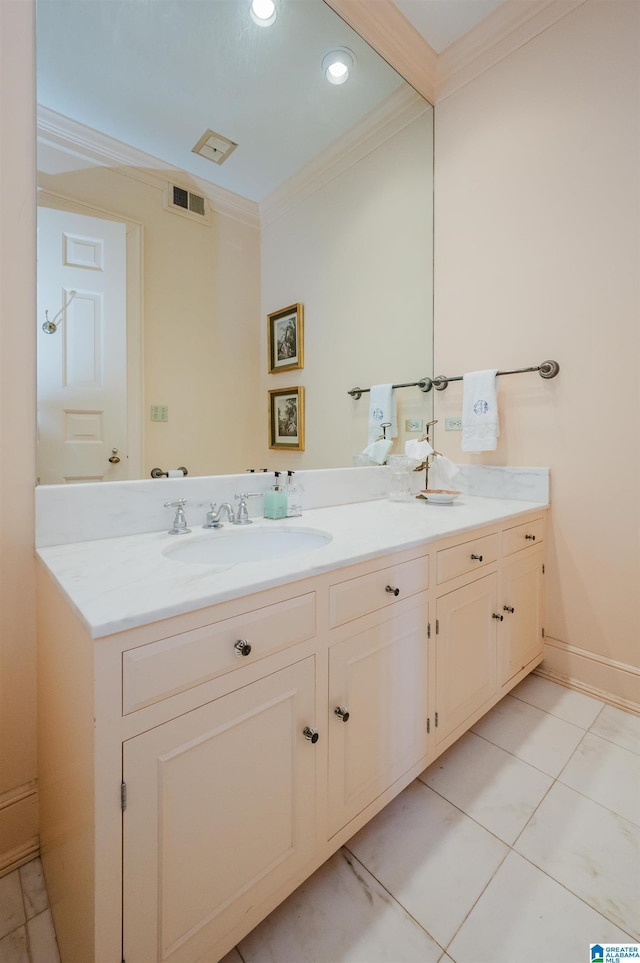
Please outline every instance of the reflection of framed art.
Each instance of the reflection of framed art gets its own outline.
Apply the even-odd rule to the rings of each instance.
[[[304,332],[303,327],[303,306],[299,304],[294,304],[275,312],[268,314],[268,341],[269,373],[303,368],[304,364],[303,353]]]
[[[270,423],[269,448],[304,451],[304,388],[299,386],[269,391],[269,415]]]

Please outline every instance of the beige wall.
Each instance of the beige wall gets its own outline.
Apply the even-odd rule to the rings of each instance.
[[[39,201],[50,206],[66,206],[58,194],[142,224],[143,258],[143,357],[144,385],[142,413],[144,443],[143,474],[147,478],[152,467],[187,467],[191,475],[204,475],[242,471],[251,463],[262,435],[258,427],[256,378],[246,378],[247,372],[258,371],[259,347],[256,331],[260,312],[259,292],[260,274],[259,229],[214,210],[210,225],[164,210],[162,188],[109,168],[92,168],[61,174],[39,176],[39,185],[49,193]],[[165,423],[150,422],[150,405],[168,405],[170,419]]]
[[[299,301],[305,305],[305,369],[267,376],[266,325],[263,329],[261,383],[265,400],[269,389],[299,385],[306,387],[306,449],[304,453],[264,452],[265,466],[295,468],[351,466],[352,456],[367,444],[369,394],[355,402],[346,392],[356,385],[417,381],[432,371],[432,156],[432,113],[430,107],[408,126],[262,230],[262,315]],[[431,410],[431,397],[414,387],[398,390],[399,426],[408,418],[426,419]],[[268,421],[265,401],[262,425],[266,437]],[[404,451],[404,435],[398,437],[397,450]]]
[[[34,121],[32,64],[23,52],[31,49],[33,33],[33,11],[30,3],[0,2],[0,217],[3,230],[0,239],[0,873],[37,853],[35,698],[35,604],[33,547],[34,419],[35,294],[32,274],[35,258],[33,125]]]
[[[638,486],[639,462],[639,256],[640,4],[627,2],[588,0],[561,21],[436,107],[436,206],[435,345],[436,373],[456,375],[472,369],[521,367],[556,358],[562,369],[556,381],[544,381],[534,374],[501,378],[501,435],[496,453],[464,458],[477,464],[550,465],[553,507],[548,570],[547,669],[593,688],[615,693],[619,699],[640,702],[639,548],[640,538]],[[462,459],[459,435],[442,431],[445,416],[461,414],[461,384],[454,384],[436,398],[439,447],[454,459]]]

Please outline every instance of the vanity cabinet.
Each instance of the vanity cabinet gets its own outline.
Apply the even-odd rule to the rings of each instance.
[[[328,721],[329,755],[328,787],[329,797],[329,837],[333,836],[416,763],[427,756],[428,638],[428,606],[425,601],[391,620],[360,627],[351,635],[329,647],[329,716]]]
[[[123,820],[124,959],[134,961],[195,961],[226,932],[237,926],[256,902],[300,871],[314,857],[316,814],[315,745],[303,735],[315,721],[315,658],[311,656],[126,741],[123,748],[123,776],[128,795]]]
[[[496,625],[493,615],[496,611],[497,597],[497,575],[493,572],[438,598],[436,605],[436,696],[434,710],[434,727],[436,748],[477,710],[492,698],[497,689],[497,642]]]
[[[501,640],[498,684],[504,685],[534,660],[542,657],[544,638],[544,628],[543,624],[545,600],[544,551],[540,545],[537,549],[524,549],[523,556],[504,566],[501,584],[501,605],[499,609],[504,618],[497,629]]]
[[[39,722],[41,851],[63,963],[158,963],[217,961],[542,659],[544,512],[513,524],[495,525],[430,542],[94,640],[43,565],[39,565]]]
[[[544,546],[545,517],[540,516],[503,530],[478,534],[472,539],[446,546],[436,552],[437,577],[434,724],[436,756],[465,731],[510,687],[542,660],[544,637]]]

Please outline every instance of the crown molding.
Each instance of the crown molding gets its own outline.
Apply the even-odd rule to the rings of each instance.
[[[421,35],[390,0],[324,0],[327,4],[387,61],[420,94],[431,104],[435,102],[438,62],[438,55]]]
[[[474,28],[438,54],[406,19],[391,0],[324,0],[424,97],[434,105],[476,78],[581,5],[586,0],[507,0]]]
[[[409,86],[403,85],[350,131],[335,142],[299,172],[290,178],[260,204],[261,227],[267,226],[296,206],[316,191],[358,162],[386,141],[395,136],[418,117],[432,109],[419,94]]]
[[[438,60],[435,102],[439,102],[505,58],[581,5],[586,0],[511,0],[506,1],[470,31],[443,51],[439,56]]]
[[[37,138],[39,142],[65,155],[79,159],[84,164],[113,169],[119,174],[138,181],[161,191],[165,190],[169,182],[204,195],[213,210],[259,229],[259,209],[256,203],[203,179],[176,168],[155,157],[95,130],[43,106],[37,105]]]

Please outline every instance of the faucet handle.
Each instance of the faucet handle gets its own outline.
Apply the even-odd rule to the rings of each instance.
[[[186,518],[183,507],[187,502],[185,498],[180,498],[173,501],[165,502],[164,505],[165,508],[175,508],[176,512],[172,528],[167,532],[170,534],[184,534],[192,531],[187,526]]]
[[[240,494],[235,494],[234,496],[235,500],[239,500],[239,503],[234,524],[237,525],[244,525],[253,524],[248,514],[248,510],[246,500],[252,497],[257,497],[263,494],[262,492],[248,492]]]

